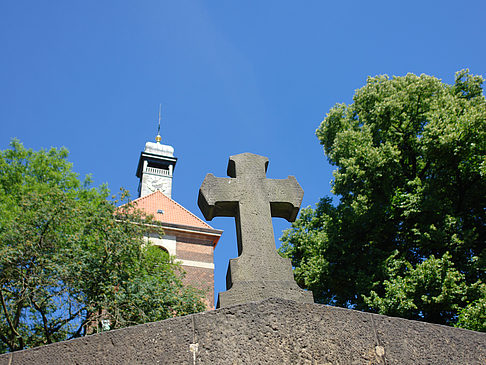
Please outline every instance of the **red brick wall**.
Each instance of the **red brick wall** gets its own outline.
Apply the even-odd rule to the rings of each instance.
[[[213,258],[214,248],[213,237],[207,235],[190,232],[183,232],[164,228],[165,234],[176,236],[176,259],[183,260],[195,261],[213,265]],[[204,291],[208,311],[214,309],[214,269],[201,267],[182,265],[182,268],[186,271],[186,275],[184,279],[184,284],[193,286]]]
[[[182,268],[186,271],[186,275],[184,279],[184,284],[193,286],[204,291],[205,295],[205,301],[207,305],[207,309],[210,310],[214,309],[214,269],[209,269],[183,265]]]
[[[177,236],[177,246],[176,250],[178,259],[185,260],[200,261],[206,263],[213,263],[213,250],[212,246],[205,246],[197,244],[194,244],[186,242],[180,242]]]

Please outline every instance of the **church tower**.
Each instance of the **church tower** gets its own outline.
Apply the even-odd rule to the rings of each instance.
[[[214,249],[222,233],[222,230],[216,230],[191,212],[172,199],[172,182],[174,169],[177,159],[174,155],[174,147],[167,145],[161,144],[160,133],[157,133],[156,142],[146,142],[144,149],[141,153],[135,176],[139,177],[139,197],[132,202],[142,211],[153,216],[161,225],[165,234],[161,237],[157,234],[150,234],[145,238],[155,245],[168,252],[180,264],[186,273],[183,282],[201,290],[205,293],[205,300],[207,309],[214,309]],[[185,192],[197,196],[198,183],[194,181],[194,192]],[[159,118],[159,130],[160,132],[160,116]]]
[[[156,143],[150,142],[146,142],[144,151],[141,153],[136,173],[136,175],[140,180],[138,189],[139,197],[143,197],[156,191],[159,190],[170,198],[172,191],[172,185],[173,173],[177,160],[174,156],[174,149],[172,146],[161,144],[161,137],[159,133],[156,138]]]

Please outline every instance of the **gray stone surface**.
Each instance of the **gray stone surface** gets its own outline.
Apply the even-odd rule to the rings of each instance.
[[[154,364],[158,363],[163,364],[173,363],[178,364],[190,364],[193,360],[189,347],[193,340],[193,317],[182,317],[103,333],[26,350],[0,356],[0,365],[21,364],[61,364]]]
[[[303,191],[293,175],[284,180],[266,179],[268,158],[250,153],[244,153],[230,157],[227,171],[229,178],[218,178],[211,174],[206,175],[199,192],[198,204],[207,221],[219,216],[235,217],[239,258],[230,260],[227,277],[227,291],[219,293],[218,308],[273,297],[278,297],[303,302],[313,302],[312,293],[299,288],[294,280],[290,260],[282,257],[276,251],[272,221],[271,217],[279,217],[294,221],[298,213],[303,196]]]
[[[243,304],[188,316],[109,332],[0,356],[0,365],[37,364],[266,364],[486,364],[486,334],[465,330],[315,304],[299,303],[281,299],[269,299],[262,301]]]

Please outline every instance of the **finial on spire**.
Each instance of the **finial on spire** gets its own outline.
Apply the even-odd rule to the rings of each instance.
[[[160,143],[161,141],[160,130],[161,114],[161,104],[159,104],[159,112],[158,125],[158,129],[156,138],[155,138],[157,143]]]

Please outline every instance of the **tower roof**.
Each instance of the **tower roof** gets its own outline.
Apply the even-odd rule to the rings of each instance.
[[[146,142],[144,152],[156,155],[168,157],[173,157],[174,150],[173,146],[161,144],[160,142],[153,143],[155,142]]]
[[[137,207],[146,213],[154,216],[154,219],[160,222],[165,223],[209,229],[213,230],[213,228],[181,205],[159,191],[155,191],[155,192],[135,200],[133,202]]]

